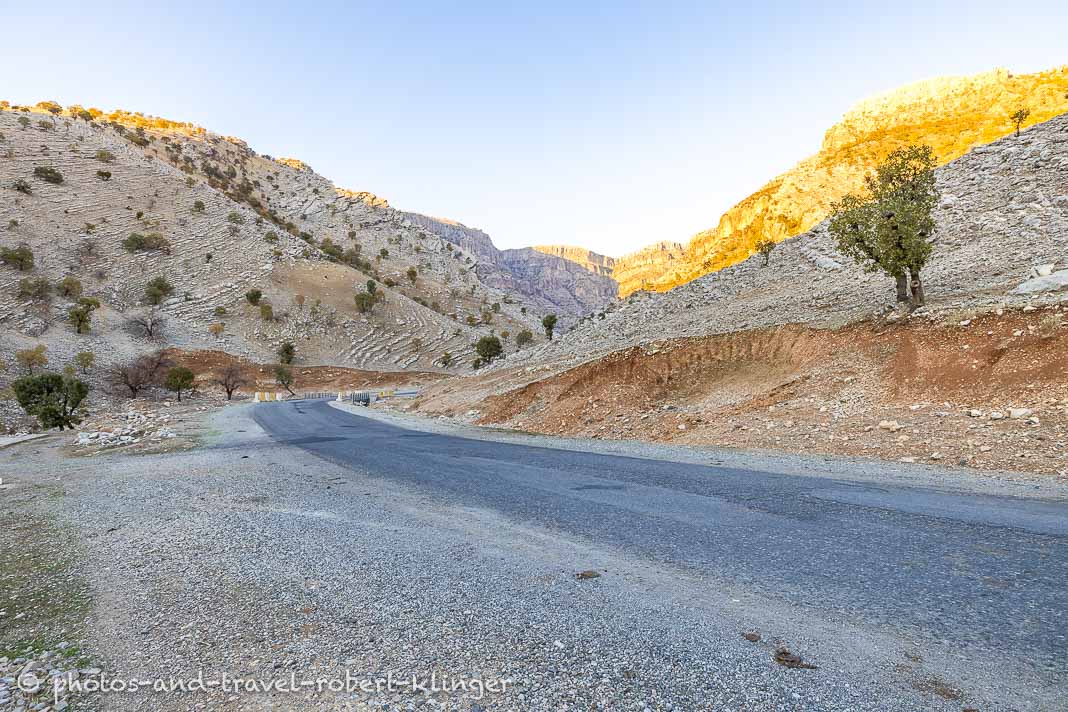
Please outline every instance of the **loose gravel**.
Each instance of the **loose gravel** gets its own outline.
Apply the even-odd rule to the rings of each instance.
[[[404,486],[336,465],[266,437],[242,405],[209,415],[205,448],[179,453],[68,459],[58,438],[0,451],[0,470],[11,487],[0,493],[3,517],[52,517],[69,536],[80,561],[71,569],[93,594],[85,628],[71,641],[105,674],[116,679],[218,679],[223,673],[244,679],[297,680],[426,676],[468,681],[468,689],[423,693],[402,685],[371,691],[234,692],[215,688],[196,692],[145,691],[82,696],[77,703],[102,709],[603,710],[887,710],[1052,710],[1059,683],[1005,668],[932,657],[918,644],[849,620],[834,620],[707,579],[502,518],[491,512],[439,501]],[[83,618],[78,611],[55,613],[55,630]],[[477,693],[470,680],[506,684],[504,691]],[[33,709],[46,700],[18,708],[10,695],[0,710]],[[0,602],[9,614],[20,605],[18,598]],[[18,535],[32,542],[34,529]]]

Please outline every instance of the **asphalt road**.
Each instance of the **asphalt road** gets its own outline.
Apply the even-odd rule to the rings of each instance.
[[[913,640],[937,641],[970,658],[997,656],[1023,663],[1057,686],[1068,670],[1068,505],[1058,502],[954,493],[933,489],[864,485],[855,482],[524,446],[408,430],[332,408],[323,400],[257,406],[253,416],[277,441],[309,451],[366,476],[396,481],[442,501],[490,510],[504,517],[699,575],[709,575],[745,590],[818,613],[825,620],[849,620]]]

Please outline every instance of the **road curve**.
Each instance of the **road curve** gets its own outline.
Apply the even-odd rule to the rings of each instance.
[[[277,441],[304,449],[367,476],[397,481],[443,501],[491,510],[507,518],[733,584],[789,604],[820,611],[827,619],[856,621],[914,639],[950,642],[968,656],[1004,656],[1025,664],[1046,680],[1065,680],[1068,661],[1068,505],[1058,502],[954,493],[932,489],[889,486],[509,444],[408,430],[332,408],[324,400],[258,405],[253,418]]]

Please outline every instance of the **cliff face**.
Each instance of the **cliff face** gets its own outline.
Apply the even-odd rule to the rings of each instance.
[[[667,256],[657,265],[650,265],[643,279],[650,290],[665,291],[703,275],[739,263],[750,256],[761,239],[768,238],[777,242],[812,228],[828,215],[830,203],[847,193],[861,190],[864,176],[892,150],[915,143],[927,143],[933,148],[940,165],[950,162],[973,148],[1011,134],[1015,127],[1009,117],[1020,108],[1030,109],[1024,128],[1068,111],[1068,66],[1035,74],[1014,75],[1004,69],[967,77],[948,77],[916,83],[860,102],[826,133],[820,152],[774,179],[724,214],[715,228],[695,235],[678,259]],[[642,287],[642,281],[620,278],[618,265],[614,274],[623,296]]]
[[[564,259],[579,265],[592,273],[607,277],[613,277],[615,258],[599,254],[584,248],[568,245],[535,245],[531,249],[541,253]]]
[[[566,324],[573,323],[576,318],[602,309],[617,297],[617,285],[610,276],[611,268],[589,269],[581,261],[537,248],[499,250],[485,232],[448,219],[431,217],[415,213],[404,213],[405,217],[414,224],[458,246],[464,251],[476,255],[479,261],[475,269],[481,281],[497,288],[520,294],[535,302],[542,311],[555,311]],[[607,260],[611,259],[577,248],[565,248]]]
[[[618,283],[620,297],[639,290],[646,289],[668,270],[672,268],[685,253],[685,245],[675,242],[661,241],[618,258],[601,255],[583,248],[566,245],[543,245],[535,246],[531,249],[568,260],[595,274],[609,277]]]

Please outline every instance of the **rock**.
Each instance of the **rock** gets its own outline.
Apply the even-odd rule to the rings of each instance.
[[[602,575],[600,573],[594,570],[587,570],[579,572],[575,575],[576,579],[581,580],[586,580],[598,578]]]
[[[1032,409],[1024,408],[1011,408],[1009,411],[1009,417],[1012,419],[1022,419],[1030,417],[1033,413]]]
[[[886,430],[890,432],[896,432],[901,429],[902,426],[895,420],[881,420],[878,426],[881,430]]]
[[[966,412],[968,417],[977,418],[982,417],[983,412],[977,409],[971,409]]]
[[[1038,265],[1032,268],[1032,275],[1035,277],[1047,277],[1051,275],[1055,268],[1055,263],[1049,263],[1047,264]]]
[[[1032,278],[1022,283],[1012,290],[1010,294],[1018,295],[1060,291],[1060,290],[1068,288],[1068,270],[1061,270],[1045,276],[1040,276]]]
[[[999,421],[1005,418],[1004,414],[998,411],[992,411],[989,415],[989,420]]]

